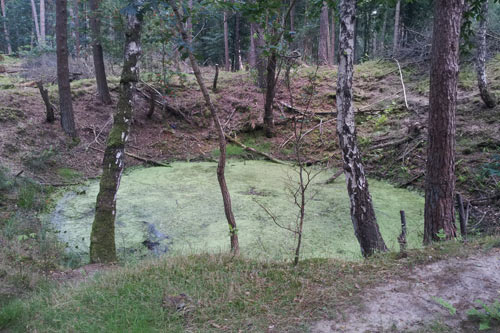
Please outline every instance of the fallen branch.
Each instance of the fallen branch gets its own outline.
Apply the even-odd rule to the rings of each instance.
[[[328,179],[325,181],[325,184],[330,184],[334,182],[339,176],[343,174],[343,169],[338,170],[334,175],[333,175]]]
[[[402,184],[398,185],[399,188],[403,188],[410,185],[414,182],[419,179],[426,174],[423,172],[415,176],[408,181]]]
[[[317,128],[323,125],[336,120],[336,118],[334,118],[324,122],[321,122],[308,130],[302,134],[300,139],[304,138],[307,135],[313,131]],[[280,149],[284,148],[295,136],[295,134],[288,138],[280,145]]]
[[[409,142],[412,138],[408,136],[408,137],[387,142],[372,146],[370,149],[375,150],[373,149],[378,149],[385,148],[391,146],[397,146],[407,142],[408,140]]]
[[[262,156],[274,163],[281,164],[285,164],[286,166],[286,163],[276,159],[268,154],[267,153],[261,152],[251,147],[249,147],[243,144],[234,138],[228,135],[229,134],[224,134],[227,139],[231,142],[239,146],[245,150]]]
[[[284,102],[278,101],[277,103],[282,106],[284,107],[285,111],[290,112],[297,113],[303,115],[313,115],[311,116],[318,115],[318,116],[325,115],[330,115],[335,116],[337,112],[333,111],[310,111],[302,110],[296,107],[294,107]]]
[[[173,114],[175,117],[184,119],[186,122],[192,125],[193,124],[191,120],[181,111],[169,105],[165,102],[159,101],[156,99],[152,93],[149,95],[140,89],[136,88],[137,91],[141,93],[141,94],[145,99],[149,100],[153,99],[155,103],[167,111]],[[162,100],[164,99],[164,95],[155,88],[152,86],[141,80],[140,82],[146,86],[150,91],[155,93],[160,96]]]
[[[168,164],[167,164],[160,162],[136,155],[131,153],[125,152],[125,155],[152,165],[164,167],[172,167]],[[89,148],[99,152],[104,153],[104,150],[103,150],[90,146]]]
[[[399,70],[400,78],[402,86],[404,97],[406,109],[409,110],[409,108],[407,100],[406,90],[404,82],[402,73],[401,68],[399,61],[395,58],[392,59],[397,63],[397,65]]]

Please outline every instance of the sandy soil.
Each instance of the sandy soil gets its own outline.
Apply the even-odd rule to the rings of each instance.
[[[451,258],[413,269],[404,277],[385,281],[374,288],[365,291],[361,303],[338,310],[338,320],[326,320],[316,323],[313,327],[312,332],[317,333],[350,332],[354,333],[367,332],[396,332],[431,331],[429,324],[438,323],[448,326],[454,332],[476,332],[478,325],[467,320],[466,311],[478,305],[473,302],[479,299],[489,303],[500,298],[500,249],[495,249],[485,254],[477,254],[466,259]],[[457,310],[455,315],[451,315],[449,310],[438,304],[437,299],[441,299],[452,305]]]

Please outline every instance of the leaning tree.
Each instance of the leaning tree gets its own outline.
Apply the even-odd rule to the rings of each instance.
[[[108,136],[107,143],[103,158],[103,173],[100,180],[100,186],[97,198],[95,215],[91,233],[90,254],[90,259],[92,263],[116,261],[115,233],[116,199],[121,177],[124,167],[125,144],[128,138],[132,119],[133,107],[132,103],[134,90],[139,77],[137,62],[141,53],[140,40],[142,20],[142,9],[135,4],[127,9],[127,26],[125,36],[124,60],[120,82],[120,92],[116,112],[113,119],[113,126]]]

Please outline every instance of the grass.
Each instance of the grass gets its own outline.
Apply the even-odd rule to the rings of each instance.
[[[49,271],[56,269],[66,260],[62,244],[57,241],[51,230],[36,217],[37,214],[46,210],[49,203],[49,196],[52,191],[50,187],[43,187],[29,179],[21,177],[14,178],[4,169],[0,168],[0,285],[0,309],[7,300],[32,291],[40,287],[46,283],[45,274]],[[7,317],[13,314],[6,314]]]
[[[271,149],[271,143],[262,138],[255,136],[248,136],[243,139],[242,143],[248,147],[254,148],[258,151],[268,153]],[[226,153],[228,157],[239,158],[246,158],[250,157],[254,158],[257,156],[251,156],[251,154],[238,145],[232,144],[227,144],[226,149]],[[214,157],[219,157],[220,153],[220,149],[215,149],[212,153]]]
[[[302,332],[307,330],[309,323],[322,318],[335,319],[335,307],[345,303],[359,302],[363,289],[394,275],[402,274],[415,265],[431,262],[450,256],[463,256],[482,248],[489,241],[482,239],[463,244],[457,241],[439,243],[424,249],[410,251],[408,258],[398,260],[395,253],[382,254],[361,262],[323,259],[312,259],[303,261],[295,268],[288,264],[276,262],[264,262],[221,254],[211,255],[205,254],[159,259],[122,267],[99,275],[89,282],[49,290],[45,289],[30,299],[13,301],[0,311],[0,329],[8,328],[12,332],[36,331],[45,332],[63,331],[144,332],[173,332],[194,331],[199,332],[226,331],[265,332],[272,325],[276,331]],[[190,296],[187,307],[191,311],[180,311],[162,306],[162,297],[182,294]]]
[[[57,171],[58,175],[63,179],[67,181],[72,181],[80,179],[82,177],[82,173],[76,170],[69,168],[59,168]]]
[[[474,89],[477,85],[477,80],[476,73],[473,67],[474,66],[462,66],[462,67],[459,72],[459,77],[458,84],[460,88],[466,90],[470,90]]]

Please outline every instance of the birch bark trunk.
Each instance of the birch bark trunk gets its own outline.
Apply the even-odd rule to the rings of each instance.
[[[5,0],[1,0],[0,2],[3,19],[3,23],[4,37],[7,45],[7,54],[11,55],[10,54],[12,53],[12,49],[10,41],[10,36],[6,20],[7,20],[5,4]]]
[[[337,103],[337,133],[339,140],[339,145],[342,151],[343,165],[350,202],[351,217],[355,233],[361,248],[363,256],[369,256],[378,251],[386,251],[387,249],[379,230],[359,150],[357,146],[354,114],[352,81],[353,77],[355,12],[356,0],[341,0],[340,6],[339,61],[337,91],[336,95]]]
[[[491,108],[495,107],[497,103],[496,98],[489,90],[488,87],[486,69],[486,61],[487,45],[486,40],[487,28],[488,6],[488,0],[483,0],[479,21],[479,25],[477,35],[477,47],[476,68],[477,72],[478,86],[481,98],[487,107]]]
[[[116,206],[116,197],[124,167],[125,144],[129,135],[133,111],[133,93],[138,80],[138,71],[137,62],[141,52],[140,40],[141,28],[141,20],[138,14],[129,14],[127,18],[127,28],[125,36],[124,62],[120,82],[120,94],[115,115],[114,115],[112,128],[108,136],[107,143],[103,158],[103,173],[101,177],[99,191],[96,202],[96,210],[91,232],[90,255],[90,263],[111,262],[116,261],[115,230]]]
[[[37,40],[37,41],[39,45],[41,44],[41,40],[40,31],[38,20],[38,16],[36,8],[35,1],[33,0],[31,0],[32,14],[33,19],[34,23]]]
[[[40,0],[40,16],[39,20],[40,28],[40,41],[43,46],[45,43],[46,35],[45,12],[45,0]]]

